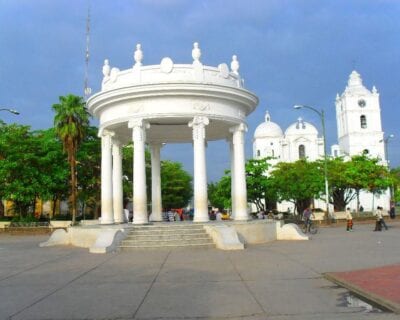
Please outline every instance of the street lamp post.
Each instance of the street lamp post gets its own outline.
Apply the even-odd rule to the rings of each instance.
[[[330,218],[329,209],[329,189],[328,178],[327,161],[326,140],[325,119],[324,111],[322,108],[320,111],[310,106],[304,105],[295,105],[294,108],[297,109],[305,108],[313,111],[318,114],[321,120],[323,137],[324,147],[324,170],[325,190],[325,194],[326,210],[325,219],[328,224],[330,221],[329,216]]]
[[[5,108],[0,108],[0,111],[7,111],[16,115],[19,115],[20,114],[17,110],[13,109]]]
[[[380,140],[379,142],[383,142],[384,144],[384,148],[385,158],[389,171],[390,169],[390,164],[388,150],[388,144],[390,139],[394,138],[394,134],[391,134],[385,138]],[[390,201],[392,201],[394,195],[393,184],[390,189]]]
[[[390,139],[394,138],[394,134],[390,134],[390,135],[383,139],[378,142],[383,142],[384,144],[384,149],[386,161],[389,168],[390,168],[389,161],[388,148],[388,144]]]

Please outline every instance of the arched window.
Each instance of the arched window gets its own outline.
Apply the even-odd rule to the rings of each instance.
[[[360,118],[360,122],[361,128],[367,128],[367,120],[365,115],[361,115]]]
[[[299,159],[304,159],[306,157],[305,150],[305,146],[303,145],[299,145],[298,149],[299,153]]]
[[[260,154],[260,150],[257,150],[257,155],[259,158]]]
[[[271,152],[271,156],[274,157],[275,157],[274,153],[274,149],[272,149]]]

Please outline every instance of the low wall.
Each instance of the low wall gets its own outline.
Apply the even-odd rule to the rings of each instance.
[[[66,228],[70,226],[71,226],[72,222],[71,220],[51,220],[50,222],[50,226],[54,228]]]
[[[126,237],[127,232],[119,226],[115,225],[110,226],[72,227],[67,228],[67,230],[59,229],[53,232],[48,241],[41,243],[40,247],[54,246],[59,245],[72,245],[77,247],[88,248],[91,253],[105,253],[115,251],[121,240]]]
[[[276,240],[277,236],[276,224],[280,222],[266,219],[264,220],[259,220],[240,222],[235,222],[231,225],[236,231],[239,237],[240,241],[246,244],[258,244]]]
[[[0,221],[0,230],[1,230],[5,231],[3,230],[10,225],[10,221]]]
[[[212,237],[218,249],[231,250],[244,249],[238,244],[260,244],[278,240],[309,240],[308,236],[304,235],[297,225],[293,224],[283,224],[283,221],[279,221],[266,219],[264,220],[256,220],[239,222],[233,221],[216,223],[208,225],[204,225],[207,231]],[[236,239],[227,228],[231,229],[237,234]],[[223,226],[227,227],[224,232]]]

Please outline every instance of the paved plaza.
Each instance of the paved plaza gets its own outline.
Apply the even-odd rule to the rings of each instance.
[[[274,320],[323,319],[399,319],[399,315],[365,307],[346,290],[325,279],[324,274],[328,272],[346,272],[361,269],[399,265],[400,221],[389,222],[389,231],[373,232],[373,224],[355,225],[352,233],[346,232],[344,227],[321,228],[311,241],[277,241],[259,245],[252,245],[242,251],[231,252],[214,249],[189,249],[124,251],[105,255],[91,254],[85,249],[70,247],[39,248],[38,244],[48,238],[44,236],[11,236],[0,233],[0,319],[204,319],[269,319]]]

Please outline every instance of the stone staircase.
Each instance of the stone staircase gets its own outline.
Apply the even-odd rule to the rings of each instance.
[[[198,224],[187,222],[166,222],[164,223],[155,223],[150,225],[136,226],[132,226],[127,237],[120,243],[119,248],[125,250],[125,249],[146,248],[176,248],[181,247],[204,248],[211,248],[215,246],[210,236],[206,232],[202,224]]]

